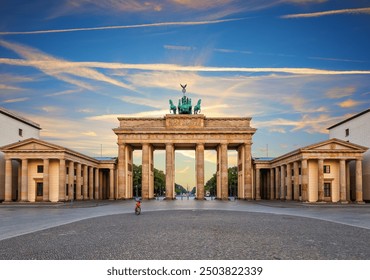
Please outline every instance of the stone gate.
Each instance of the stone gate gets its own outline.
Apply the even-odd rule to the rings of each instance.
[[[243,199],[252,199],[252,157],[251,153],[252,137],[256,130],[250,126],[251,117],[239,118],[207,118],[204,114],[186,115],[167,114],[162,118],[118,118],[120,124],[118,128],[113,129],[118,138],[118,176],[117,199],[127,199],[133,197],[133,150],[142,150],[142,198],[147,199],[154,198],[153,150],[166,150],[165,158],[166,164],[166,199],[173,199],[175,195],[175,150],[195,150],[196,166],[196,193],[198,199],[204,199],[204,150],[217,150],[217,199],[228,199],[228,150],[238,150],[238,198]]]

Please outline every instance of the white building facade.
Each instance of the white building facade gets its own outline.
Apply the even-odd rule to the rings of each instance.
[[[40,139],[40,132],[41,128],[39,124],[25,118],[14,112],[8,110],[4,108],[0,107],[0,130],[1,134],[0,141],[0,146],[8,145],[9,144],[31,138]],[[5,190],[5,164],[4,155],[0,150],[0,201],[4,200]],[[15,161],[13,164],[13,169],[17,171],[18,165]]]
[[[330,138],[335,138],[367,147],[370,147],[370,108],[336,124],[328,128]],[[362,174],[363,182],[363,197],[365,201],[370,201],[370,150],[366,151],[363,156]],[[351,178],[355,178],[355,169],[353,165],[351,165]]]

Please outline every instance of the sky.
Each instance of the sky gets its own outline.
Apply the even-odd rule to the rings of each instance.
[[[202,113],[207,117],[252,117],[251,126],[258,129],[253,138],[252,153],[254,157],[275,157],[304,146],[328,139],[328,127],[370,107],[370,0],[146,0],[142,1],[124,0],[32,0],[2,0],[0,7],[0,106],[18,113],[41,125],[41,139],[93,156],[117,156],[117,138],[111,129],[119,126],[118,117],[162,117],[169,112],[168,99],[176,100],[182,96],[180,84],[187,84],[187,95],[194,100],[202,99]],[[194,152],[178,151],[176,155],[176,181],[184,185],[194,184]],[[206,156],[206,181],[215,171],[215,151],[207,151]],[[156,150],[156,168],[164,169],[164,153]],[[236,152],[229,152],[229,167],[235,164]],[[135,162],[140,164],[140,151],[135,151]]]

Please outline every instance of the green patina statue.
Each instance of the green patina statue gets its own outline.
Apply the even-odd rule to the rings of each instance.
[[[177,108],[176,107],[173,103],[172,100],[169,100],[170,108],[170,112],[173,112],[175,115],[178,109],[178,114],[192,114],[192,109],[191,98],[189,98],[185,95],[186,91],[186,88],[187,84],[184,85],[184,86],[180,84],[180,85],[182,88],[183,96],[179,101]],[[200,112],[201,110],[200,106],[201,102],[201,99],[199,99],[197,104],[194,108],[194,114],[196,114]]]

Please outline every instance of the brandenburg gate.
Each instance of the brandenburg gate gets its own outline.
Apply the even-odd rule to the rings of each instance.
[[[118,138],[118,180],[117,199],[128,199],[133,197],[133,150],[142,150],[142,199],[154,199],[154,163],[153,156],[154,150],[165,150],[166,199],[175,199],[175,150],[195,150],[196,170],[196,193],[197,199],[204,199],[204,150],[217,150],[217,183],[216,196],[220,199],[228,199],[228,150],[238,150],[238,198],[243,199],[252,199],[252,158],[251,153],[252,137],[256,130],[250,126],[251,118],[246,117],[238,118],[231,117],[225,118],[208,118],[202,114],[197,114],[200,110],[200,99],[194,108],[195,114],[191,114],[191,101],[184,95],[179,101],[178,107],[180,114],[176,114],[176,108],[170,99],[171,108],[174,114],[168,114],[161,118],[132,118],[122,117],[118,118],[120,124],[118,128],[113,129]]]

